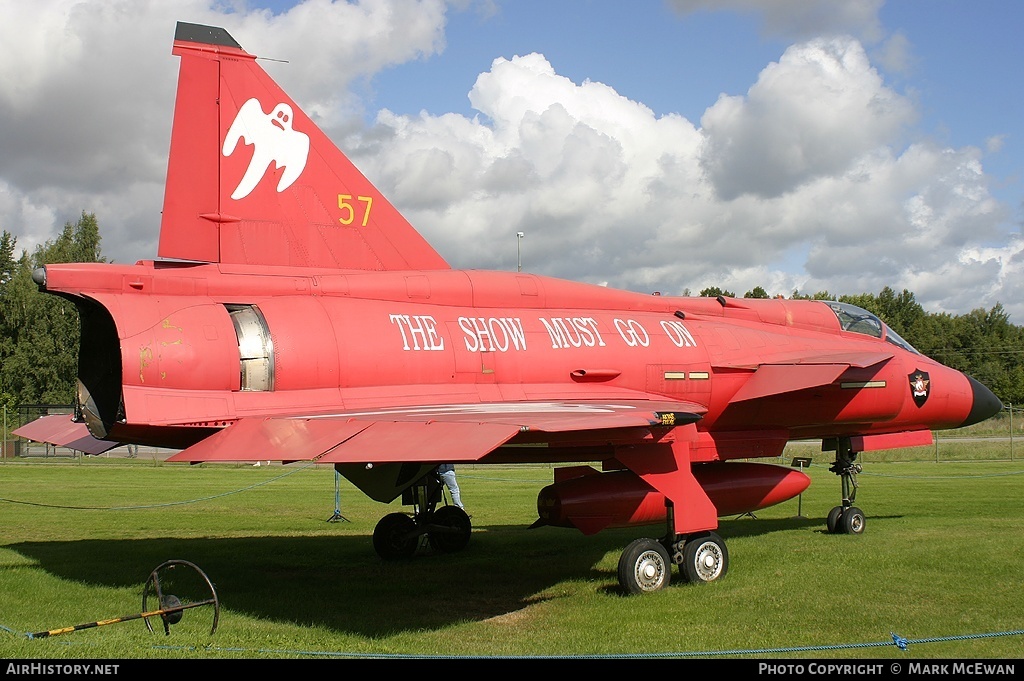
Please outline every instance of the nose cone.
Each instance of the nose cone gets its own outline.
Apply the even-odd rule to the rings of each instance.
[[[983,421],[999,413],[1003,408],[1001,401],[985,386],[970,376],[967,376],[972,389],[973,398],[972,407],[969,414],[960,427],[967,426]]]

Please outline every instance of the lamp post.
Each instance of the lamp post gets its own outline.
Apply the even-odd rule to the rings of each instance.
[[[521,251],[521,243],[524,236],[524,232],[516,232],[517,240],[517,272],[522,272]]]

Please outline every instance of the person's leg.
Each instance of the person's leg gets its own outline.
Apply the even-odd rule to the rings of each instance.
[[[455,471],[449,471],[441,474],[441,476],[451,495],[453,504],[459,508],[463,508],[463,505],[461,501],[460,491],[457,483]]]

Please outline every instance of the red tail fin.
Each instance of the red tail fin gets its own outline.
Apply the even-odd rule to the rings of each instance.
[[[449,265],[316,126],[224,29],[178,22],[173,51],[181,59],[158,253],[163,258],[239,264],[372,270],[447,269]]]

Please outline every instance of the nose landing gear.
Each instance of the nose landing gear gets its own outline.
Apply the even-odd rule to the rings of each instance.
[[[862,468],[860,464],[854,463],[858,452],[852,451],[851,437],[841,437],[836,439],[836,458],[829,470],[842,478],[842,502],[840,506],[833,507],[827,515],[826,524],[828,532],[832,534],[860,534],[864,532],[866,522],[864,512],[854,505],[857,488],[856,475],[861,472]]]

